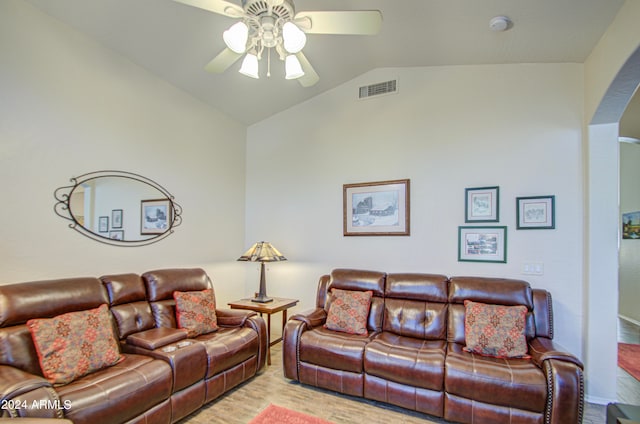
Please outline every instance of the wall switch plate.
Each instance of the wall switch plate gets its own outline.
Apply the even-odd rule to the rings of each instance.
[[[544,273],[544,264],[540,262],[528,262],[523,264],[523,269],[522,274],[527,275],[543,275]]]

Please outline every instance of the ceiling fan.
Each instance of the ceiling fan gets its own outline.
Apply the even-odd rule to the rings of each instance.
[[[240,72],[254,78],[259,78],[258,67],[266,48],[267,62],[267,76],[270,76],[270,62],[272,49],[277,53],[277,58],[285,62],[285,79],[297,79],[303,87],[310,87],[317,83],[320,78],[302,51],[306,41],[306,34],[332,34],[373,35],[379,32],[382,21],[382,13],[377,10],[343,11],[305,11],[296,13],[292,0],[242,0],[242,6],[223,0],[174,0],[174,1],[240,20],[223,33],[223,38],[227,47],[205,66],[206,70],[213,73],[222,73],[237,61],[244,55]]]

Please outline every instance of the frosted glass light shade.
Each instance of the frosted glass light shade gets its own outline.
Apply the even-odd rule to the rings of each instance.
[[[288,55],[285,60],[285,70],[286,74],[285,77],[287,80],[292,79],[296,79],[301,77],[305,74],[298,59],[295,55]]]
[[[306,43],[306,34],[298,27],[294,23],[290,22],[286,22],[283,26],[282,30],[283,40],[283,44],[286,51],[290,53],[297,53],[303,49]]]
[[[240,54],[246,52],[246,46],[248,38],[248,34],[249,30],[247,25],[244,22],[240,21],[231,26],[228,30],[224,31],[223,35],[223,39],[228,48],[236,53]]]
[[[247,53],[243,61],[239,72],[243,74],[252,78],[258,79],[259,75],[258,71],[259,71],[258,59],[256,55],[251,53]]]

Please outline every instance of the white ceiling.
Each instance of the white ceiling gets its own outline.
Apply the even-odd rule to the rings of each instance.
[[[319,84],[305,89],[296,81],[284,80],[281,62],[272,60],[272,77],[255,80],[237,73],[240,60],[222,75],[209,74],[202,68],[225,47],[221,34],[236,20],[168,0],[27,0],[32,4],[123,55],[158,76],[245,124],[255,123],[376,68],[474,64],[556,62],[584,62],[625,0],[295,0],[296,11],[317,10],[354,10],[377,9],[383,13],[382,31],[376,36],[309,35],[304,53],[320,76]],[[496,15],[508,15],[515,24],[509,31],[498,33],[489,30],[489,20]],[[228,0],[239,5],[241,0]]]

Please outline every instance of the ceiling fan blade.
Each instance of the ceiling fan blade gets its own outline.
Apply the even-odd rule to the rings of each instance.
[[[302,52],[297,52],[296,56],[300,62],[302,68],[305,74],[302,77],[298,78],[299,83],[304,87],[310,87],[314,85],[319,81],[319,77],[317,73],[312,66],[306,57]]]
[[[236,18],[244,16],[244,10],[239,6],[233,3],[228,2],[224,0],[174,0],[175,1],[187,5],[195,7],[229,17]]]
[[[220,53],[205,66],[205,70],[209,72],[214,73],[221,74],[238,60],[242,55],[234,52],[230,48],[226,48]]]
[[[380,30],[382,22],[382,13],[377,10],[367,10],[363,11],[305,11],[298,13],[295,17],[295,22],[305,33],[329,34],[372,35],[377,34]]]

